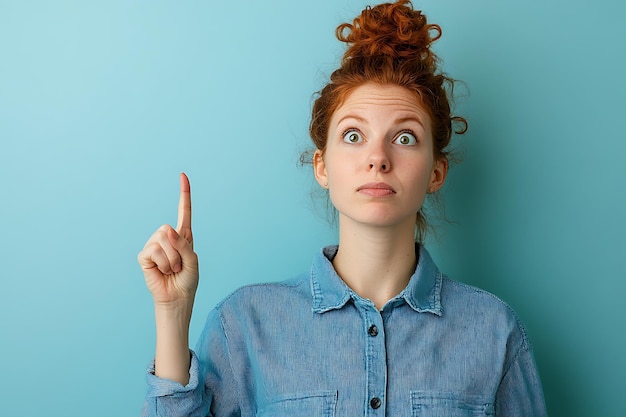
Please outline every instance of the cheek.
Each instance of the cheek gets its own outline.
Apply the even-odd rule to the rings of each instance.
[[[424,163],[412,163],[411,169],[407,170],[408,174],[406,180],[411,182],[413,188],[418,191],[425,189],[429,186],[432,172],[431,165],[425,161]]]
[[[326,154],[325,158],[325,162],[326,172],[328,176],[330,181],[337,182],[342,180],[346,175],[349,171],[351,166],[350,159],[342,156],[336,152],[331,153],[333,154]]]

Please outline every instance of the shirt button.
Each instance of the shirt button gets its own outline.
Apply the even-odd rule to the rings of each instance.
[[[382,403],[379,397],[373,397],[370,401],[370,406],[374,409],[378,409],[381,405]]]
[[[371,325],[368,330],[368,334],[373,337],[377,336],[378,334],[378,329],[376,325]]]

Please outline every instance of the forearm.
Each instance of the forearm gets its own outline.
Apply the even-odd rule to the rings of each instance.
[[[155,375],[159,377],[176,381],[184,386],[188,384],[189,378],[190,357],[188,340],[189,336],[189,327],[192,309],[192,303],[172,307],[155,306],[156,334]]]

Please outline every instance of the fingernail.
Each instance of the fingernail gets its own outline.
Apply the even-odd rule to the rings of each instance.
[[[173,272],[176,273],[180,272],[181,268],[181,265],[178,263],[176,263],[173,267]]]

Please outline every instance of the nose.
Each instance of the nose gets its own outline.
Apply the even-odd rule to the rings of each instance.
[[[380,163],[373,163],[373,162],[369,164],[370,171],[371,170],[376,169],[384,172],[388,171],[388,163],[384,162]]]
[[[384,172],[388,172],[391,168],[390,160],[389,158],[384,144],[375,147],[369,156],[368,164],[370,170],[374,170]]]

